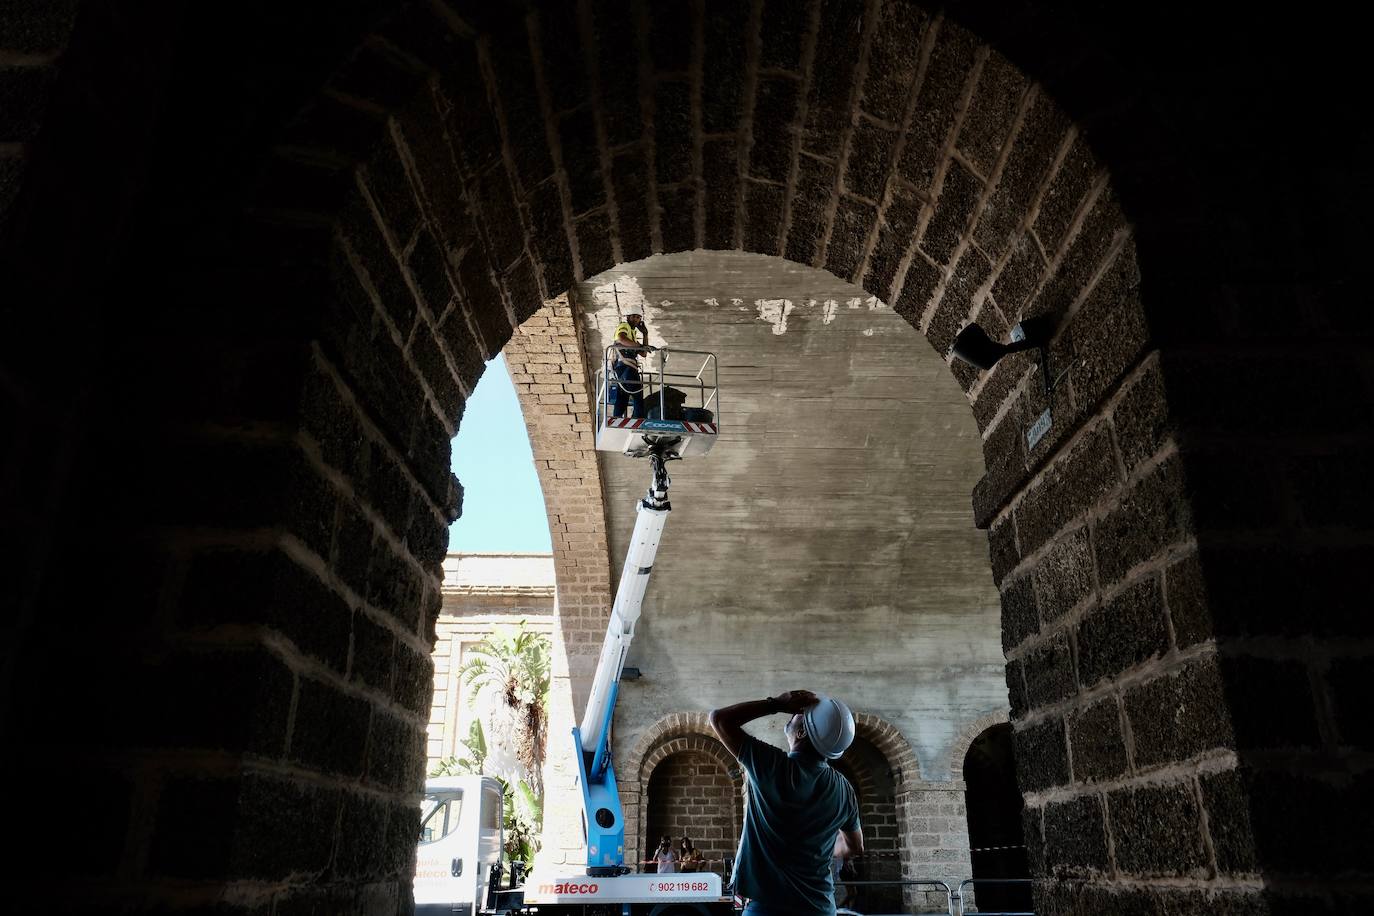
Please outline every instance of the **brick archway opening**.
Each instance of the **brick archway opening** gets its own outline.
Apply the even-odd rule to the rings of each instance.
[[[909,828],[898,800],[898,776],[888,758],[863,736],[856,736],[854,743],[834,767],[850,781],[858,798],[862,831],[865,839],[866,857],[855,863],[857,880],[897,880],[903,877],[903,842]],[[854,900],[851,907],[862,912],[897,912],[902,910],[903,890],[900,886],[874,887],[856,885],[853,889]]]
[[[722,761],[719,755],[699,750],[672,750],[653,764],[645,789],[644,802],[646,811],[643,840],[638,846],[646,850],[645,861],[652,861],[660,837],[670,835],[673,851],[680,852],[681,838],[689,836],[705,860],[701,869],[727,875],[737,847],[740,818],[740,780],[730,774],[739,768],[732,760]],[[655,870],[646,864],[644,871]]]
[[[988,727],[974,739],[963,759],[962,774],[964,783],[972,868],[973,879],[1023,879],[1029,877],[1029,863],[1024,845],[1021,797],[1017,784],[1012,729],[1008,722]],[[1024,910],[1034,905],[1030,886],[989,884],[975,885],[979,907],[989,911],[1009,911]]]
[[[1113,68],[1065,73],[1055,55],[1076,31],[1031,7],[1008,29],[899,2],[722,5],[558,4],[518,13],[455,2],[357,7],[327,18],[303,4],[273,22],[188,9],[172,25],[146,10],[81,16],[2,240],[8,299],[28,308],[6,347],[5,395],[25,451],[6,465],[24,531],[6,668],[10,683],[44,689],[7,692],[6,743],[33,751],[14,763],[18,784],[41,783],[53,759],[82,759],[114,812],[80,881],[51,881],[65,905],[108,902],[187,911],[237,895],[243,906],[394,912],[406,909],[444,528],[462,505],[446,451],[481,367],[539,307],[574,280],[655,251],[734,247],[823,267],[887,301],[944,353],[962,323],[976,319],[998,338],[1021,316],[1055,315],[1053,404],[1030,357],[1011,357],[984,374],[953,364],[984,437],[988,473],[973,495],[1002,595],[1012,713],[1040,908],[1256,906],[1263,890],[1291,899],[1363,894],[1356,798],[1365,790],[1356,697],[1368,663],[1366,622],[1350,603],[1368,545],[1348,537],[1349,504],[1305,483],[1314,471],[1360,490],[1349,454],[1369,446],[1366,379],[1304,353],[1289,372],[1271,372],[1275,347],[1246,306],[1281,312],[1293,332],[1323,342],[1345,327],[1326,276],[1273,277],[1252,194],[1187,137],[1158,127],[1151,92],[1191,113],[1191,92]],[[87,544],[66,522],[100,505],[127,533],[87,567],[126,605],[70,639],[86,597],[65,572]],[[73,743],[64,714],[92,701],[85,683],[51,683],[56,658],[96,679],[96,741]],[[1328,236],[1295,215],[1297,262],[1320,262]],[[571,677],[600,636],[593,626],[568,642]],[[1331,823],[1304,851],[1290,848],[1316,809]],[[80,360],[47,359],[41,341],[59,341]],[[1101,106],[1098,75],[1127,88]],[[98,158],[114,122],[129,142]],[[1216,236],[1227,264],[1199,263]],[[1257,397],[1298,409],[1268,413],[1258,421]],[[1049,407],[1049,432],[1026,437]]]

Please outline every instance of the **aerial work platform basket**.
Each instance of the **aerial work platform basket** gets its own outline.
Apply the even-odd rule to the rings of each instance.
[[[661,348],[655,350],[640,373],[639,382],[619,378],[613,370],[621,348],[614,344],[606,348],[597,375],[596,449],[640,458],[655,450],[677,458],[705,455],[715,444],[719,428],[718,366],[714,352]],[[637,414],[632,405],[636,394],[643,396],[642,416]]]

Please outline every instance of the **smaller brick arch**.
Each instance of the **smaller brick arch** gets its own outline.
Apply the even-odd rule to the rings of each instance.
[[[656,768],[673,755],[691,752],[704,755],[728,775],[741,795],[744,790],[743,774],[732,754],[715,738],[705,712],[684,712],[664,716],[645,731],[626,757],[623,766],[618,769],[620,793],[625,820],[627,848],[627,859],[642,860],[647,852],[648,791],[650,780]],[[742,827],[742,804],[732,807],[733,830],[736,837]]]
[[[963,762],[970,748],[979,735],[993,726],[1009,722],[1009,710],[997,710],[982,715],[967,726],[951,744],[948,754],[942,761],[945,772],[952,781],[962,783]]]
[[[626,824],[627,855],[642,856],[645,852],[647,817],[647,793],[649,780],[655,768],[673,754],[690,751],[703,753],[719,764],[735,783],[742,796],[746,785],[736,760],[714,736],[706,713],[694,711],[669,714],[659,719],[642,734],[618,768],[621,798]],[[911,832],[911,794],[925,786],[919,758],[907,739],[893,724],[874,714],[859,712],[855,714],[857,737],[865,741],[884,758],[890,768],[895,795],[898,836],[904,838]],[[742,826],[742,805],[734,813],[736,834]],[[900,843],[905,867],[907,842]]]
[[[856,713],[856,735],[871,743],[887,760],[893,771],[893,777],[899,794],[910,788],[909,784],[921,780],[922,774],[919,759],[908,741],[896,727],[876,715],[865,713]]]

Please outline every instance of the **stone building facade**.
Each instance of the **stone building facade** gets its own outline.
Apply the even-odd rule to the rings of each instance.
[[[470,696],[470,689],[461,683],[458,669],[468,657],[465,649],[502,629],[523,624],[526,630],[553,639],[556,600],[553,556],[536,553],[449,553],[443,564],[442,603],[437,621],[433,660],[435,679],[429,722],[426,754],[429,768],[445,758],[464,755],[463,741],[475,716],[481,715],[484,707]],[[500,736],[488,733],[488,746],[494,750]]]

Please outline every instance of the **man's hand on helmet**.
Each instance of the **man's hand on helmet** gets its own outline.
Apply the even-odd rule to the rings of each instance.
[[[776,696],[775,699],[783,712],[793,715],[801,713],[818,703],[820,699],[817,694],[807,690],[792,690]]]

